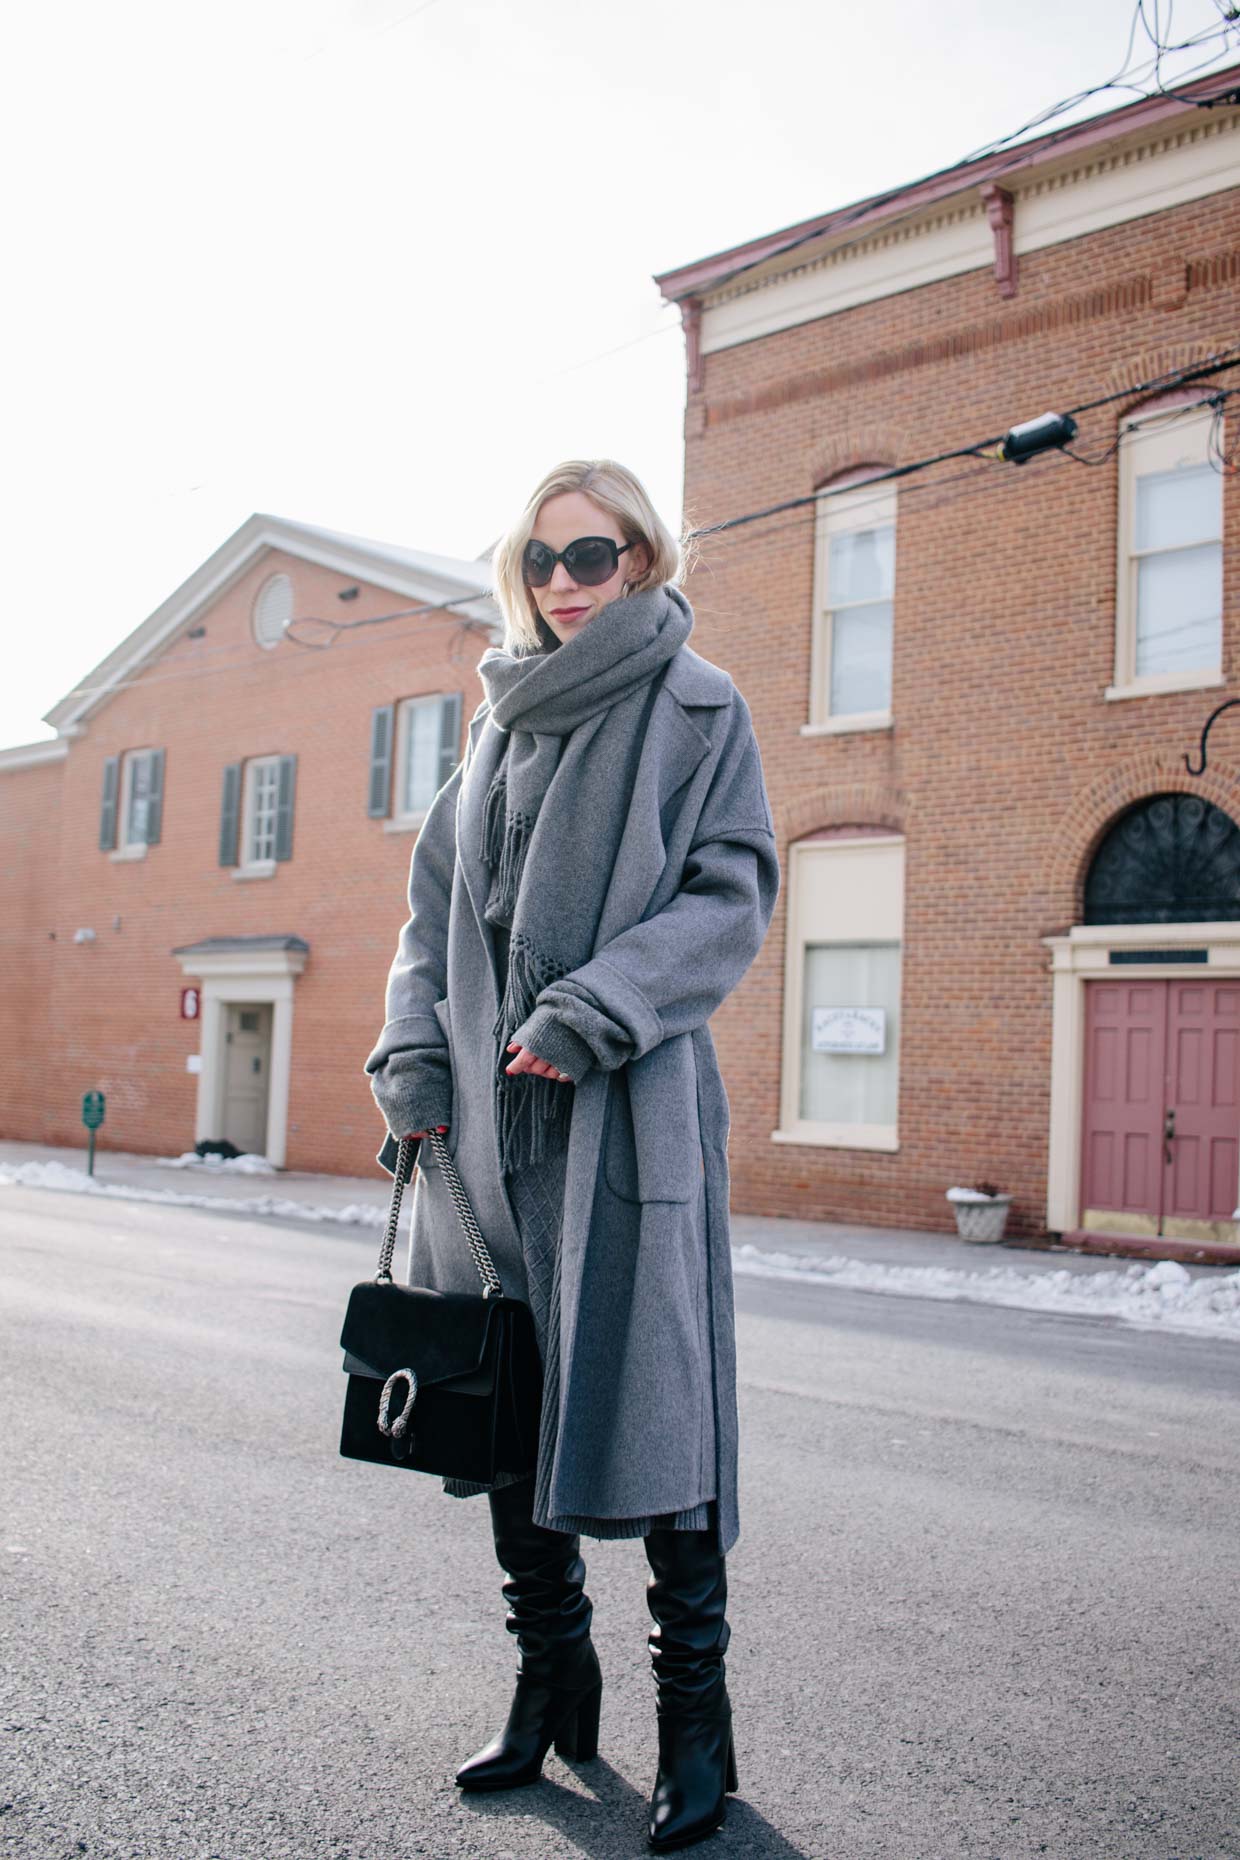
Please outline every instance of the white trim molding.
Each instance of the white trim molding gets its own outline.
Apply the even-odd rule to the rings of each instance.
[[[930,202],[860,237],[845,224],[748,270],[731,283],[701,293],[700,349],[704,355],[953,276],[994,266],[994,243],[977,176],[962,177],[959,193]],[[1021,179],[1015,170],[1003,183],[1013,194],[1013,251],[1016,257],[1240,186],[1240,111],[1220,106],[1216,111],[1187,111],[1172,121],[1122,130],[1087,151],[1064,151]]]
[[[308,945],[296,937],[248,938],[218,939],[174,950],[186,977],[201,980],[200,1014],[201,1040],[194,1142],[218,1139],[223,1122],[226,1069],[224,1052],[225,1006],[234,1003],[273,1005],[266,1153],[270,1163],[282,1169],[286,1162],[295,981],[308,960]]]
[[[1047,1177],[1047,1228],[1061,1233],[1079,1226],[1085,1042],[1085,984],[1091,980],[1202,979],[1203,975],[1240,978],[1240,921],[1194,923],[1074,926],[1065,933],[1041,938],[1050,955],[1052,1018],[1050,1108]],[[1135,953],[1143,949],[1195,949],[1207,949],[1207,964],[1174,962],[1109,964],[1108,953],[1113,948]]]
[[[43,741],[0,749],[0,773],[10,770],[17,770],[63,760],[67,757],[69,744],[62,736]]]

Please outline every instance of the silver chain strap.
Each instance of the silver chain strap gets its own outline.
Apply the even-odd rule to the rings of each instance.
[[[458,1172],[441,1133],[433,1131],[422,1141],[429,1141],[450,1192],[459,1220],[484,1287],[483,1296],[503,1295],[503,1286],[469,1202]],[[393,1178],[392,1198],[387,1222],[380,1250],[377,1282],[392,1282],[391,1266],[399,1221],[402,1196],[412,1171],[414,1138],[406,1136],[399,1139],[399,1151]]]

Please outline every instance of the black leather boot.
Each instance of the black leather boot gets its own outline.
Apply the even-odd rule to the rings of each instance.
[[[659,1766],[650,1805],[649,1846],[659,1852],[687,1846],[707,1837],[724,1823],[727,1793],[737,1791],[738,1783],[723,1656],[731,1634],[725,1618],[727,1591],[725,1560],[719,1551],[712,1507],[712,1527],[699,1532],[656,1527],[643,1540],[652,1573],[647,1586],[647,1603],[656,1625],[648,1641],[656,1684]]]
[[[456,1784],[468,1790],[498,1790],[538,1782],[548,1748],[554,1743],[558,1755],[581,1761],[596,1756],[602,1679],[590,1632],[592,1606],[584,1591],[585,1566],[580,1554],[580,1537],[536,1526],[531,1517],[534,1483],[532,1477],[489,1492],[496,1556],[507,1577],[502,1591],[510,1607],[505,1626],[518,1638],[517,1686],[505,1727],[495,1738],[466,1761],[456,1773]]]

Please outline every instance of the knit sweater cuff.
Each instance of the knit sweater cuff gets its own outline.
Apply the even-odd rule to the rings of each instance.
[[[578,1083],[594,1062],[594,1056],[588,1044],[564,1024],[554,1009],[544,1006],[535,1008],[531,1015],[513,1032],[512,1039]]]
[[[452,1112],[451,1084],[438,1064],[428,1064],[426,1055],[394,1053],[371,1078],[372,1093],[391,1133],[398,1138],[415,1132],[450,1125]]]

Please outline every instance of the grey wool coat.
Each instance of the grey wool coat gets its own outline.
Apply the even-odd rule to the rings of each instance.
[[[728,1103],[707,1021],[758,955],[781,882],[770,809],[748,707],[729,676],[683,643],[659,674],[592,959],[544,989],[514,1038],[574,1080],[545,1089],[574,1092],[561,1234],[559,1411],[548,1517],[637,1518],[681,1511],[715,1496],[721,1552],[739,1535],[734,1307],[729,1229]],[[470,722],[466,755],[427,813],[410,861],[409,907],[387,983],[385,1024],[365,1070],[387,1072],[384,1111],[394,1136],[440,1124],[508,1294],[524,1297],[520,1242],[499,1162],[493,1105],[494,1032],[501,991],[493,931],[484,914],[491,876],[480,855],[482,805],[505,744],[484,700]],[[480,1283],[430,1146],[423,1144],[410,1228],[409,1281],[451,1291],[477,1291]],[[565,848],[565,882],[595,848]],[[390,1133],[378,1160],[392,1170],[397,1147]]]

